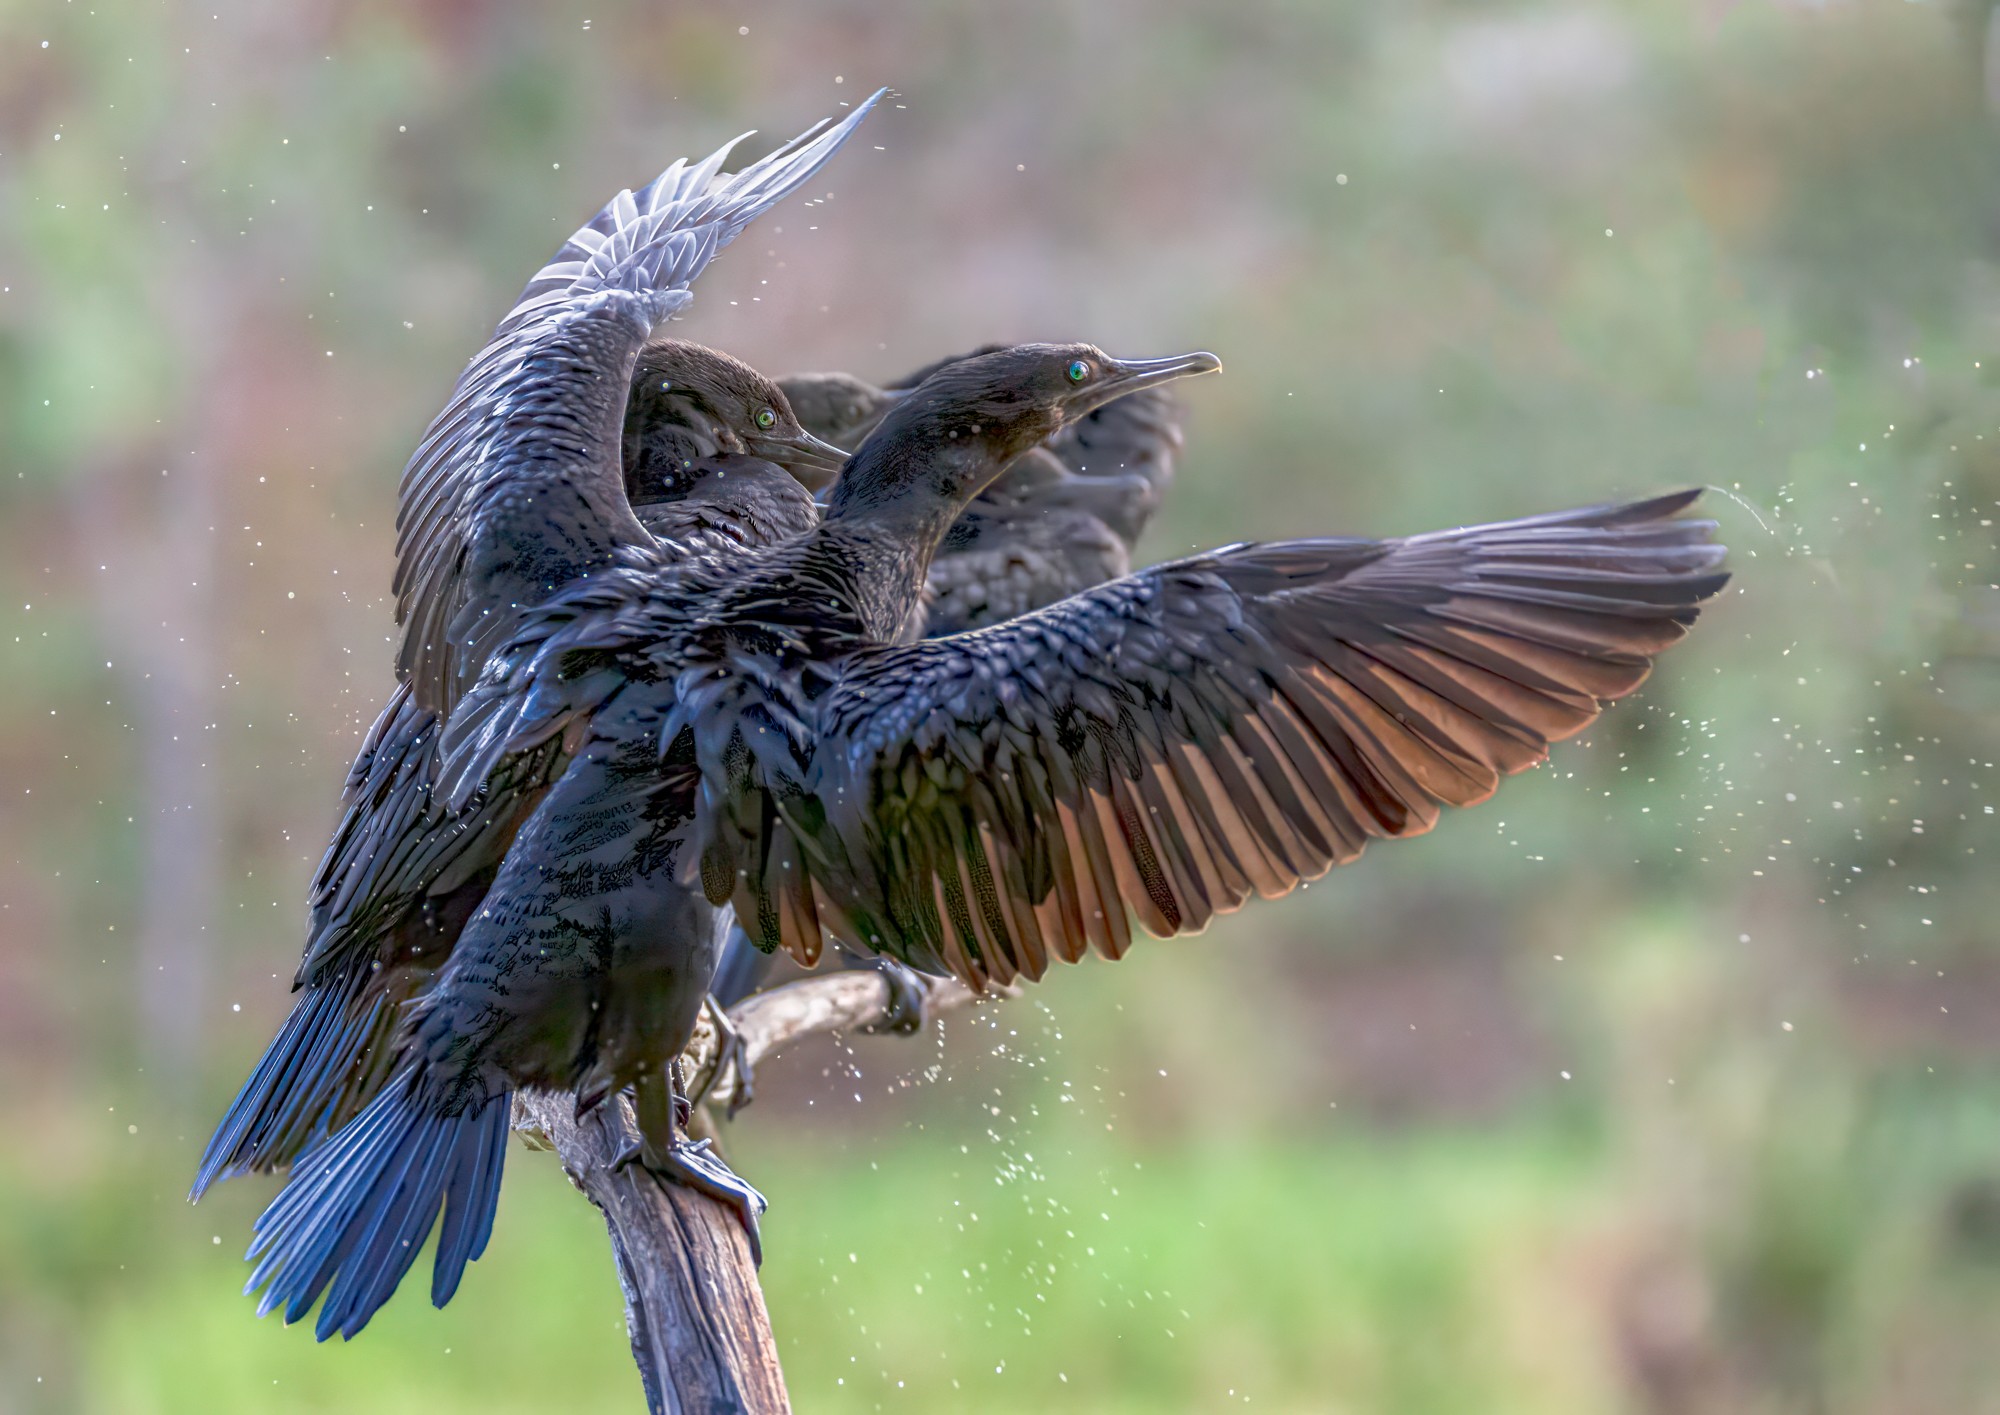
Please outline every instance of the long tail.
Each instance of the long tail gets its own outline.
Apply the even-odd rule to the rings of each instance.
[[[429,1109],[413,1072],[399,1075],[359,1116],[297,1162],[291,1181],[256,1222],[257,1236],[246,1257],[260,1261],[244,1292],[249,1296],[263,1286],[259,1316],[283,1306],[287,1324],[297,1321],[326,1293],[316,1327],[317,1339],[354,1336],[396,1289],[443,1210],[443,1223],[434,1263],[432,1302],[442,1308],[454,1293],[466,1264],[480,1256],[490,1235],[502,1175],[511,1098],[504,1092],[452,1115]]]
[[[215,1181],[286,1164],[331,1129],[333,1112],[355,1078],[356,1059],[371,1052],[370,1035],[382,1030],[384,1007],[380,998],[356,1008],[369,976],[360,970],[354,976],[307,989],[229,1107],[205,1149],[189,1198],[196,1202]]]

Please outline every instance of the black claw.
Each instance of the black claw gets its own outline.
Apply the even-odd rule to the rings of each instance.
[[[614,1173],[636,1164],[660,1182],[676,1184],[703,1194],[731,1208],[745,1228],[754,1262],[761,1266],[761,1238],[758,1220],[769,1204],[762,1194],[733,1171],[714,1151],[710,1140],[678,1141],[663,1155],[649,1152],[644,1140],[637,1140],[624,1147],[610,1162]]]
[[[722,1056],[718,1063],[717,1074],[733,1073],[733,1082],[726,1117],[733,1120],[738,1112],[754,1101],[754,1069],[750,1058],[748,1044],[739,1032],[732,1027],[725,1038]]]
[[[882,975],[888,990],[889,998],[882,1020],[863,1028],[867,1032],[911,1035],[923,1029],[928,1021],[927,1011],[930,983],[925,977],[899,962],[886,958],[869,959],[869,965]]]
[[[681,1184],[728,1206],[735,1212],[745,1229],[754,1263],[761,1266],[761,1239],[758,1220],[769,1205],[761,1193],[735,1173],[713,1152],[709,1140],[677,1144],[662,1163],[648,1167],[649,1171],[663,1181]]]

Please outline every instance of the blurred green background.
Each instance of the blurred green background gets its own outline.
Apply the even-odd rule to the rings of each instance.
[[[304,898],[350,754],[388,688],[394,480],[418,433],[525,276],[609,193],[751,125],[772,142],[886,82],[899,93],[803,198],[766,218],[709,273],[681,331],[778,370],[836,366],[881,376],[992,338],[1088,338],[1118,353],[1215,348],[1229,372],[1191,387],[1188,457],[1150,552],[1284,533],[1401,533],[1704,482],[1739,578],[1641,694],[1481,809],[1193,941],[1152,944],[919,1039],[828,1040],[771,1064],[730,1145],[771,1199],[764,1280],[802,1411],[1893,1412],[2000,1412],[2000,883],[1992,864],[2000,743],[2000,369],[2000,44],[1984,4],[826,1],[549,6],[420,0],[265,5],[7,0],[0,28],[0,1411],[639,1409],[601,1225],[547,1157],[515,1149],[494,1243],[444,1314],[406,1290],[350,1348],[252,1318],[239,1257],[268,1181],[182,1202],[200,1141],[286,1007]]]

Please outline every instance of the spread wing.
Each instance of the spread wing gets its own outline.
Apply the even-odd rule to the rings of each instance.
[[[620,458],[623,411],[633,361],[655,324],[690,301],[689,286],[714,254],[757,216],[802,184],[836,151],[879,98],[878,92],[837,125],[812,130],[733,176],[718,176],[732,143],[693,166],[679,161],[641,191],[620,193],[537,274],[460,379],[449,403],[429,428],[401,479],[395,588],[404,633],[397,666],[421,707],[446,712],[507,632],[517,609],[536,602],[551,588],[621,560],[650,542],[625,499]]]
[[[711,813],[700,867],[711,898],[729,897],[755,941],[816,958],[822,931],[981,986],[1041,975],[1051,959],[1127,950],[1131,917],[1157,936],[1195,931],[1255,893],[1274,897],[1360,854],[1368,840],[1422,834],[1446,806],[1474,805],[1638,684],[1725,582],[1709,522],[1674,519],[1697,495],[1690,494],[1390,541],[1320,540],[1241,546],[1156,567],[990,630],[855,655],[821,699],[817,751],[803,769],[754,742],[735,749],[731,807]]]

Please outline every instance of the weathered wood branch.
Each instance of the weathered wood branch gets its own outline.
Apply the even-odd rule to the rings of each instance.
[[[540,1092],[516,1097],[515,1127],[533,1132],[556,1151],[569,1178],[598,1208],[605,1218],[625,1304],[631,1349],[652,1411],[706,1415],[710,1412],[785,1412],[790,1408],[745,1232],[732,1211],[681,1186],[661,1184],[637,1165],[614,1171],[611,1161],[637,1134],[629,1102],[621,1096],[581,1123],[574,1120],[570,1095]]]
[[[657,1181],[636,1165],[614,1171],[612,1161],[637,1135],[630,1103],[622,1096],[579,1124],[567,1094],[539,1093],[516,1096],[513,1122],[533,1147],[554,1149],[568,1177],[604,1214],[625,1301],[629,1340],[651,1411],[671,1415],[774,1414],[791,1410],[769,1320],[744,1230],[731,1209],[691,1190]],[[821,974],[753,995],[729,1013],[752,1068],[808,1035],[880,1027],[892,1000],[887,982],[874,970]],[[699,1134],[715,1134],[706,1106],[731,1102],[738,1080],[712,1019],[705,1016],[685,1056],[690,1093],[705,1098],[691,1127]],[[976,996],[955,981],[934,982],[926,1002],[927,1018],[964,1006]]]

